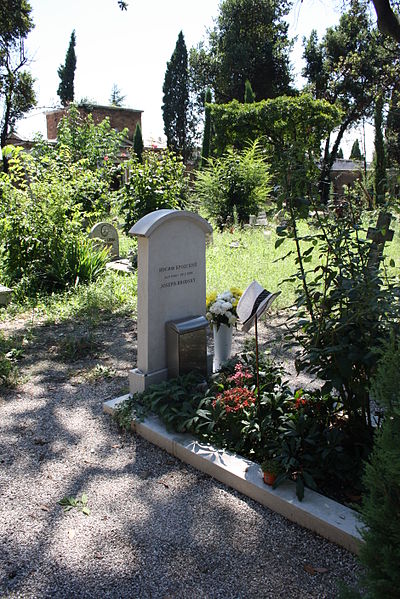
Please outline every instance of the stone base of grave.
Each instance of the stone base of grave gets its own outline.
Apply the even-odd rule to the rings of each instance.
[[[0,285],[0,305],[6,305],[11,301],[12,293],[12,289],[9,288],[4,286]]]
[[[120,272],[131,274],[135,272],[135,269],[131,266],[131,262],[127,259],[125,259],[121,258],[113,261],[106,264],[106,269],[110,270],[114,270]]]
[[[224,483],[292,521],[357,554],[362,541],[359,531],[360,524],[355,511],[306,488],[303,502],[298,500],[295,490],[295,483],[287,481],[274,490],[263,482],[263,475],[259,465],[236,454],[216,449],[207,443],[201,442],[186,434],[168,432],[164,424],[155,416],[149,416],[142,422],[134,421],[131,427],[136,433],[188,464]],[[103,412],[112,415],[119,404],[129,399],[129,395],[125,395],[103,403]]]
[[[137,368],[129,371],[129,388],[131,394],[144,392],[149,386],[160,383],[168,379],[168,370],[167,368],[156,371],[145,373]]]

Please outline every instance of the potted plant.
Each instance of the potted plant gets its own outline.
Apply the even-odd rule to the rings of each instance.
[[[274,485],[275,481],[277,477],[283,470],[282,466],[278,460],[274,456],[266,459],[262,462],[261,467],[263,474],[264,483],[270,486]]]

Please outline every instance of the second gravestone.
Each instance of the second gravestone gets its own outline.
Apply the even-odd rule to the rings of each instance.
[[[119,257],[119,244],[118,231],[111,223],[101,222],[94,225],[91,230],[89,234],[89,238],[96,239],[100,239],[105,246],[109,248],[110,256],[111,259],[115,259]]]
[[[173,320],[205,314],[206,294],[206,276],[205,253],[206,236],[212,232],[212,226],[197,214],[186,211],[166,210],[159,210],[145,216],[132,227],[130,234],[138,238],[138,307],[137,330],[138,343],[137,356],[137,368],[131,371],[129,376],[131,393],[142,392],[151,384],[156,384],[168,378],[166,339],[166,323]]]

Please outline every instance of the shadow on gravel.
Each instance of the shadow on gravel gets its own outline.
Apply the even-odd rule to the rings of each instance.
[[[90,331],[101,347],[97,356],[85,355],[69,365],[54,359],[49,349],[64,335],[77,333],[80,324],[71,322],[56,326],[38,327],[33,331],[33,341],[21,365],[23,375],[30,372],[32,378],[18,388],[7,392],[7,399],[0,407],[0,448],[2,500],[0,504],[0,596],[32,598],[189,598],[334,597],[336,579],[353,581],[356,569],[356,560],[343,550],[317,537],[189,467],[133,434],[121,432],[113,421],[102,413],[102,401],[121,394],[121,387],[126,383],[127,369],[135,360],[135,327],[131,321],[122,318],[106,322]],[[74,509],[65,515],[57,501],[67,496],[78,497],[84,492],[88,494],[91,513],[88,518]],[[117,370],[112,378],[87,379],[87,374],[99,360]],[[304,570],[305,563],[325,568],[326,572],[313,577]]]

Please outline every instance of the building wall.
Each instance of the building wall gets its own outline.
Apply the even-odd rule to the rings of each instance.
[[[112,128],[122,131],[124,128],[128,128],[128,135],[130,139],[133,139],[137,124],[141,124],[141,115],[142,111],[118,107],[106,106],[98,106],[94,105],[89,107],[83,106],[78,107],[79,112],[84,119],[88,114],[92,114],[94,123],[98,124],[108,117]],[[57,139],[57,127],[61,119],[67,112],[68,108],[62,108],[52,111],[46,114],[47,130],[47,139]]]

